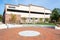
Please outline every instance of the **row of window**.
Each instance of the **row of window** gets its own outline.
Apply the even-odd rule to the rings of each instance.
[[[8,9],[7,10],[7,11],[18,12],[29,13],[29,11],[20,10]],[[45,14],[40,12],[35,12],[31,11],[30,13],[39,14]],[[46,15],[50,15],[50,13],[45,13]]]

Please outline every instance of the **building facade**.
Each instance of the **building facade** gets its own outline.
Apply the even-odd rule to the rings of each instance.
[[[45,22],[49,22],[50,18],[51,10],[48,9],[44,7],[40,6],[33,5],[31,4],[27,6],[28,5],[21,5],[23,4],[16,5],[6,4],[3,16],[4,17],[4,21],[2,22],[7,23],[12,23],[13,20],[15,23],[38,23]],[[15,16],[14,17],[14,15],[15,15]]]

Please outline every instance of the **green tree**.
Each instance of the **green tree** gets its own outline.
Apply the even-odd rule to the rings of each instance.
[[[50,15],[51,21],[57,22],[59,17],[59,13],[57,9],[59,8],[54,8],[56,9],[53,9],[51,16]]]
[[[45,18],[45,22],[49,22],[49,18]]]
[[[3,16],[1,14],[0,17],[0,21],[2,21]]]

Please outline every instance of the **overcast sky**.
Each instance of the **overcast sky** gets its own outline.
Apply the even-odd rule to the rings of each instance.
[[[41,6],[45,7],[52,10],[52,9],[56,8],[60,8],[60,0],[0,0],[0,14],[3,14],[4,8],[6,3],[7,4],[16,4],[14,5],[22,4],[26,5],[31,4]]]

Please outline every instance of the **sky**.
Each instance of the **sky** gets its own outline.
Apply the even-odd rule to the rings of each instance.
[[[60,0],[0,0],[0,14],[3,14],[5,6],[5,4],[11,4],[15,5],[22,4],[27,5],[31,4],[35,5],[42,6],[51,10],[53,10],[55,8],[60,8]]]

